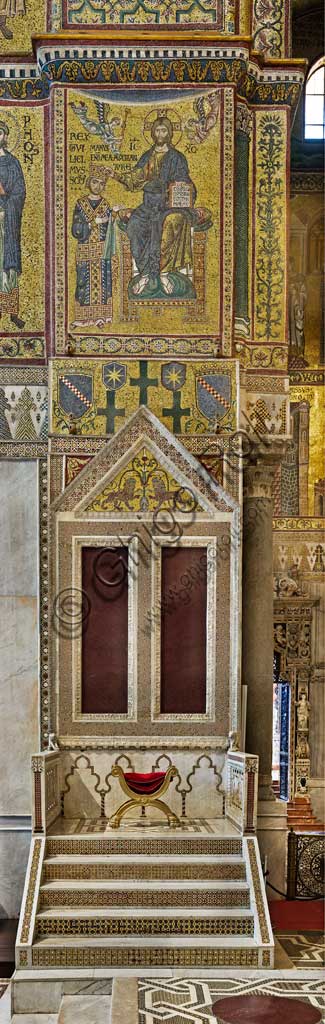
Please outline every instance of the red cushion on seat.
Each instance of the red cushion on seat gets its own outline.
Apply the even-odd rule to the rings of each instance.
[[[145,773],[145,774],[134,772],[125,772],[124,777],[130,789],[137,794],[149,794],[154,793],[159,790],[166,776],[166,772],[161,772]]]

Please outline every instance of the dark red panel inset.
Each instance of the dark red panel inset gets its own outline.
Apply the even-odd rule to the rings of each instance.
[[[165,547],[162,551],[162,577],[161,590],[162,608],[161,631],[161,713],[187,714],[206,713],[206,653],[207,631],[206,625],[207,605],[206,581],[207,577],[207,557],[206,548],[185,548],[173,549]]]
[[[82,587],[87,595],[89,612],[83,626],[82,645],[82,713],[87,714],[105,713],[116,714],[128,713],[128,549],[122,546],[111,550],[95,547],[83,547],[82,552]]]

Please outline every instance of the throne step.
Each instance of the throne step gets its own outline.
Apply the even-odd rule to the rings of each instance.
[[[52,937],[40,939],[33,945],[32,956],[33,968],[104,968],[113,970],[127,968],[131,970],[178,967],[189,968],[199,967],[207,969],[217,967],[239,968],[259,966],[259,950],[253,938],[249,936],[231,937],[226,936],[200,939],[196,937],[170,936],[166,947],[166,940],[155,936],[154,943],[152,938],[137,936],[135,942],[134,937],[117,938],[94,938],[89,945],[89,938]]]
[[[66,837],[61,835],[53,836],[46,841],[46,858],[58,855],[73,856],[77,855],[114,857],[124,855],[130,858],[139,855],[146,857],[194,856],[219,857],[240,857],[242,853],[242,841],[240,837],[229,836],[205,835],[200,836],[187,834],[150,836],[130,836],[127,832],[117,837],[102,837],[91,838],[79,835]]]
[[[201,936],[215,935],[230,936],[237,935],[254,936],[254,918],[251,911],[243,908],[229,909],[226,916],[221,908],[208,909],[200,909],[200,913],[193,916],[188,909],[177,908],[177,917],[173,910],[157,909],[153,915],[152,910],[142,909],[141,916],[130,916],[129,908],[109,909],[98,908],[93,914],[83,907],[75,914],[65,908],[58,913],[55,909],[38,913],[36,921],[36,933],[38,937],[49,935],[76,936],[139,936],[160,935],[167,936],[178,935],[188,936],[192,935]]]
[[[48,883],[55,880],[121,880],[134,881],[170,881],[174,880],[185,881],[193,880],[216,881],[228,880],[235,881],[246,879],[246,868],[243,859],[232,856],[226,858],[216,855],[212,863],[211,857],[198,856],[194,857],[189,856],[185,858],[178,856],[170,856],[167,861],[162,861],[161,857],[153,856],[149,861],[147,857],[136,856],[131,859],[123,856],[117,857],[96,856],[90,859],[86,856],[78,855],[74,857],[62,855],[49,857],[44,860],[44,882]]]
[[[234,886],[232,881],[221,882],[217,885],[212,882],[191,882],[190,888],[187,881],[167,882],[162,890],[160,881],[139,881],[135,890],[130,881],[120,882],[117,888],[116,881],[105,881],[100,884],[96,881],[81,882],[68,880],[64,882],[64,889],[60,882],[56,881],[40,886],[40,909],[45,910],[54,907],[58,910],[65,907],[96,908],[112,908],[116,907],[143,908],[188,907],[193,908],[210,907],[214,908],[221,907],[249,907],[249,888],[246,882],[240,881]]]

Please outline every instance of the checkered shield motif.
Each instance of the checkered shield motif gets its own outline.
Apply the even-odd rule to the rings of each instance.
[[[215,374],[205,373],[196,378],[197,404],[200,411],[206,418],[215,420],[215,418],[222,419],[229,410],[231,406],[231,379],[229,375],[225,374]]]
[[[63,411],[77,419],[81,418],[93,405],[93,379],[91,375],[69,373],[59,377],[59,403]]]

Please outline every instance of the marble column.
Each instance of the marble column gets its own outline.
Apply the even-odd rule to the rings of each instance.
[[[268,865],[269,881],[281,894],[286,892],[286,855],[287,833],[286,803],[275,798],[272,788],[273,665],[273,604],[272,523],[273,503],[272,496],[274,472],[279,459],[275,455],[274,462],[270,453],[269,461],[258,461],[244,470],[243,519],[243,665],[242,680],[247,686],[247,717],[246,750],[259,755],[259,791],[257,823],[257,832],[262,861]],[[272,899],[279,897],[273,889],[268,891]]]
[[[244,472],[243,551],[243,650],[242,673],[243,683],[247,685],[247,717],[246,750],[259,755],[259,798],[272,799],[272,730],[273,708],[273,575],[272,552],[272,515],[273,509],[272,490],[274,471],[274,465],[248,465]]]

